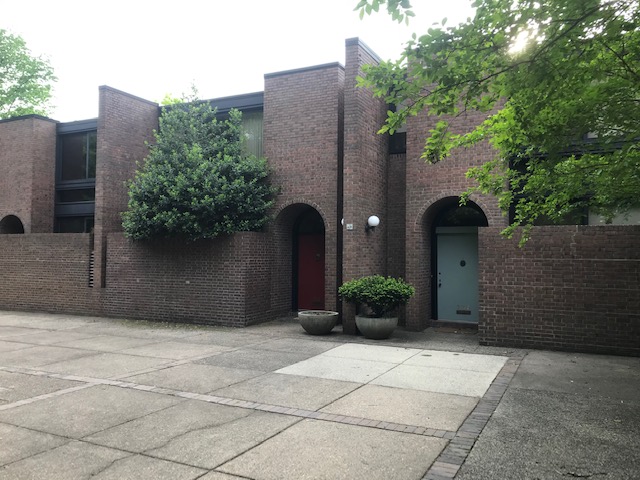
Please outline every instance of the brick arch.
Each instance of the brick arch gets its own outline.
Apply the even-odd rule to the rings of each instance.
[[[432,273],[431,269],[432,261],[432,234],[431,229],[433,221],[448,199],[459,199],[459,191],[443,191],[428,200],[410,225],[407,226],[407,252],[411,252],[411,256],[407,254],[406,279],[416,287],[416,293],[407,306],[407,316],[406,327],[413,330],[421,330],[429,326],[432,315]],[[498,225],[499,210],[493,207],[487,202],[488,198],[472,195],[470,199],[477,207],[481,209],[487,221],[489,226]]]
[[[21,220],[17,216],[13,215],[8,215],[0,220],[0,234],[25,234],[24,226]]]
[[[271,228],[278,226],[282,222],[286,222],[288,214],[294,212],[299,209],[298,213],[294,213],[295,216],[299,215],[301,210],[307,207],[313,207],[321,216],[325,226],[325,231],[330,227],[330,223],[326,214],[322,208],[316,203],[303,198],[294,198],[296,199],[291,199],[279,206],[274,213],[274,222]]]
[[[437,205],[443,201],[452,198],[460,198],[459,192],[455,191],[448,191],[446,192],[442,192],[438,195],[433,197],[427,202],[425,204],[416,217],[413,224],[413,230],[416,232],[421,231],[427,223],[429,223],[430,217],[438,213]],[[487,204],[486,199],[476,195],[471,195],[469,200],[477,206],[482,212],[487,220],[489,226],[494,226],[498,222],[494,215],[492,215],[493,209]]]
[[[323,222],[325,235],[325,278],[324,282],[325,290],[325,309],[335,309],[336,300],[335,295],[335,249],[330,232],[330,225],[325,211],[316,203],[303,198],[290,199],[287,203],[279,206],[274,213],[274,220],[271,224],[269,230],[273,252],[272,261],[272,270],[271,304],[277,316],[285,316],[291,313],[293,303],[293,276],[294,226],[297,219],[310,208],[319,214]]]

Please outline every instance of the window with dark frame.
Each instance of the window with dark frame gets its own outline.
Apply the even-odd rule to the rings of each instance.
[[[56,178],[55,216],[54,229],[55,233],[88,233],[93,231],[95,203],[95,188],[97,141],[97,131],[85,129],[81,131],[68,131],[59,132],[58,139],[58,153]]]

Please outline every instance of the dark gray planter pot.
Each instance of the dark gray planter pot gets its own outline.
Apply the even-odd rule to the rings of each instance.
[[[380,318],[356,315],[356,326],[365,338],[379,340],[389,338],[397,326],[398,324],[398,317],[384,317]]]
[[[306,310],[298,312],[298,316],[299,322],[306,332],[312,335],[329,335],[336,324],[338,317],[338,312],[319,310]]]

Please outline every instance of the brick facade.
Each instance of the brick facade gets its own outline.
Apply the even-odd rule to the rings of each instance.
[[[367,64],[378,64],[379,58],[364,44],[356,38],[346,40],[344,119],[344,157],[343,180],[344,187],[343,198],[344,202],[343,215],[345,226],[352,225],[353,229],[344,229],[342,274],[344,282],[363,275],[380,274],[387,275],[386,257],[388,224],[387,209],[388,145],[388,136],[376,134],[386,119],[387,106],[382,99],[374,98],[368,90],[356,88],[356,78],[362,74],[362,67]],[[347,333],[355,333],[355,318],[352,306],[346,304],[342,312],[343,328]],[[365,232],[366,220],[373,215],[380,217],[380,225],[373,231]]]
[[[14,215],[22,222],[25,233],[53,233],[55,180],[56,136],[56,121],[35,115],[29,116],[0,121],[0,220],[9,215]]]
[[[481,317],[479,328],[480,341],[484,344],[636,355],[640,355],[640,226],[555,226],[557,227],[534,227],[531,238],[523,248],[517,247],[517,241],[499,238],[500,228],[485,228],[479,230]]]
[[[415,117],[410,117],[407,122],[406,209],[406,279],[416,287],[416,294],[407,305],[407,328],[421,330],[428,326],[432,317],[432,251],[433,221],[437,214],[453,202],[457,202],[459,194],[471,186],[473,182],[466,178],[465,174],[469,167],[480,165],[493,158],[494,153],[488,144],[481,144],[468,149],[461,149],[452,153],[451,157],[440,163],[428,164],[421,157],[428,132],[435,127],[436,119],[425,114],[421,114]],[[472,195],[472,200],[481,208],[487,218],[489,225],[507,225],[494,199]],[[451,133],[463,133],[469,131],[478,123],[484,120],[484,115],[476,113],[461,116],[451,120]]]
[[[270,281],[266,234],[249,232],[205,241],[190,242],[178,241],[133,242],[124,238],[122,234],[108,234],[106,285],[103,292],[102,313],[111,316],[182,322],[191,322],[232,326],[244,326],[270,319],[269,299]]]
[[[89,281],[91,242],[91,234],[30,234],[28,235],[0,235],[0,305],[2,309],[21,310],[30,310],[84,314],[96,313]]]
[[[95,240],[96,262],[95,275],[97,287],[104,283],[106,240],[106,234],[122,231],[121,213],[127,209],[128,198],[126,181],[133,177],[137,167],[136,162],[143,160],[149,152],[146,143],[154,140],[153,133],[158,127],[159,109],[157,104],[128,94],[109,87],[100,87],[96,171],[95,208]]]
[[[0,235],[0,306],[13,309],[59,311],[161,320],[243,326],[290,314],[297,304],[295,278],[300,270],[295,257],[298,219],[314,209],[324,225],[324,308],[341,312],[344,332],[355,333],[354,306],[340,303],[336,291],[341,282],[364,275],[379,274],[403,277],[417,288],[400,318],[408,330],[421,330],[431,325],[438,314],[434,299],[435,227],[440,214],[458,203],[460,193],[472,185],[465,175],[467,169],[493,158],[494,153],[488,143],[457,151],[445,161],[431,166],[420,159],[424,140],[435,121],[425,113],[408,119],[406,153],[389,154],[389,136],[376,134],[384,121],[388,105],[355,85],[364,65],[378,62],[378,58],[359,38],[346,40],[346,66],[334,63],[265,75],[265,93],[223,99],[226,106],[237,100],[252,111],[263,108],[263,143],[273,182],[279,189],[267,228],[261,233],[244,233],[208,241],[184,244],[178,241],[132,242],[123,238],[120,213],[127,208],[127,183],[148,151],[145,142],[153,142],[153,130],[158,128],[159,105],[108,87],[101,87],[97,137],[95,234],[32,235],[53,230],[56,122],[35,115],[0,122],[0,220],[10,214],[21,219],[26,235]],[[535,227],[532,238],[523,249],[498,235],[507,222],[493,197],[471,196],[472,204],[482,211],[487,227],[479,227],[479,337],[483,344],[603,352],[640,355],[640,257],[640,227]],[[467,132],[484,119],[482,114],[469,114],[453,119],[452,132]],[[381,219],[375,231],[365,232],[366,219],[373,214]]]
[[[273,284],[272,300],[275,310],[281,314],[287,314],[291,311],[292,299],[292,243],[293,225],[305,206],[313,207],[322,217],[325,230],[325,309],[336,310],[338,231],[340,219],[338,212],[338,170],[341,153],[341,125],[343,98],[344,68],[336,63],[316,67],[265,75],[263,140],[265,156],[269,162],[272,182],[280,188],[273,210],[274,221],[270,229],[275,250],[272,267],[275,278],[280,279]]]

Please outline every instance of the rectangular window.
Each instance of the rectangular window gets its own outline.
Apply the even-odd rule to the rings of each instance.
[[[88,132],[59,135],[60,145],[60,181],[68,181],[94,179],[96,174],[96,159],[97,135],[95,131]]]
[[[55,233],[90,233],[93,231],[94,223],[94,216],[71,216],[69,217],[57,217],[55,224]]]
[[[59,190],[57,193],[56,203],[66,203],[89,202],[95,202],[95,189],[91,188],[84,188],[82,189]]]
[[[257,157],[263,157],[263,111],[256,111],[254,112],[243,112],[242,118],[242,122],[245,138],[245,149],[247,153],[255,155]]]

